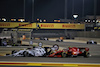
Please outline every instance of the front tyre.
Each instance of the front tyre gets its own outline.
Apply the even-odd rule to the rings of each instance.
[[[89,42],[86,43],[89,44]]]
[[[84,52],[84,57],[88,58],[90,54],[89,52],[85,51]]]
[[[94,42],[94,44],[97,44],[97,42]]]
[[[60,41],[63,42],[63,40]]]

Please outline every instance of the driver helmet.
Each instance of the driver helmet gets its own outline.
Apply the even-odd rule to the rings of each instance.
[[[42,41],[41,43],[40,41],[38,44],[39,47],[42,47],[43,45]]]
[[[58,50],[59,48],[60,47],[56,44],[55,44],[52,46],[56,49],[54,50]]]

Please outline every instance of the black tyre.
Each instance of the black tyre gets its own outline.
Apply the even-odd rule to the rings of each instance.
[[[62,52],[62,56],[63,58],[67,57],[67,54],[64,52]]]
[[[93,42],[96,44],[97,44],[97,42]]]
[[[89,43],[92,44],[92,42]]]
[[[16,49],[15,51],[14,49],[11,54],[17,53]]]
[[[89,44],[89,42],[86,43]]]
[[[56,42],[59,42],[57,39]]]
[[[84,57],[88,58],[90,54],[89,52],[85,51],[84,52]]]
[[[63,40],[60,41],[63,42]]]
[[[29,57],[30,56],[28,52],[26,51],[24,51],[23,54],[24,57]]]

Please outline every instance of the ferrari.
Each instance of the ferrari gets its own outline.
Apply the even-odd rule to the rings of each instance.
[[[89,49],[90,48],[82,48],[78,47],[80,48],[76,47],[69,47],[68,49],[58,50],[59,51],[55,50],[57,51],[53,51],[50,53],[51,54],[47,56],[49,57],[75,57],[79,56],[88,57],[90,56]]]

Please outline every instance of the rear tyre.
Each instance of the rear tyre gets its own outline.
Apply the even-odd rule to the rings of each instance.
[[[63,42],[63,40],[60,41]]]
[[[89,43],[92,44],[92,42]]]
[[[93,42],[96,44],[97,44],[97,42]]]
[[[63,58],[67,57],[67,54],[64,52],[62,52],[62,56]]]
[[[26,51],[23,52],[24,57],[29,57],[30,56],[28,52]]]
[[[86,43],[89,44],[89,42]]]
[[[84,57],[88,58],[90,54],[89,52],[85,51],[84,52]]]
[[[59,42],[57,39],[56,42]]]

